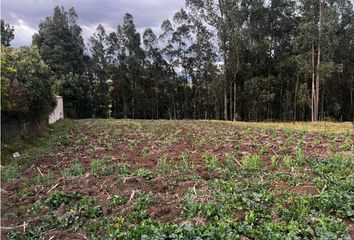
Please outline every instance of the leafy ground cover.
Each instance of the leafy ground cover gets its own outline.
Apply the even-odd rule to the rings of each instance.
[[[1,189],[1,239],[350,239],[354,237],[354,136],[350,125],[328,124],[325,129],[307,124],[307,128],[292,127],[291,123],[280,126],[268,124],[219,122],[215,121],[79,120],[65,120],[40,133],[2,146]],[[18,150],[22,157],[13,159],[11,154]]]

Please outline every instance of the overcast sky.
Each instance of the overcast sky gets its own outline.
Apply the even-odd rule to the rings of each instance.
[[[145,28],[149,27],[157,32],[161,24],[164,19],[172,17],[174,12],[178,11],[182,7],[184,7],[184,0],[1,0],[1,18],[15,27],[15,38],[11,43],[12,46],[17,47],[23,45],[30,45],[32,40],[32,35],[38,30],[38,24],[48,16],[52,15],[53,9],[56,5],[63,5],[67,11],[70,7],[74,7],[79,17],[79,24],[83,30],[83,37],[86,39],[93,34],[98,23],[102,23],[105,27],[107,31],[113,31],[122,21],[123,15],[127,12],[131,13],[134,17],[136,26],[141,34]]]

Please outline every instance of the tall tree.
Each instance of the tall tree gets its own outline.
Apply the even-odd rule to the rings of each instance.
[[[96,31],[93,36],[90,37],[89,42],[89,49],[91,53],[92,62],[92,66],[91,71],[93,75],[93,81],[95,89],[95,93],[94,102],[96,107],[95,111],[98,116],[104,117],[108,117],[109,97],[109,87],[106,81],[110,78],[109,59],[109,49],[110,45],[108,37],[104,28],[100,23],[96,29]]]
[[[67,11],[62,7],[56,6],[54,9],[53,15],[48,17],[40,23],[38,33],[33,35],[33,44],[38,46],[41,56],[44,60],[58,76],[67,74],[71,72],[80,74],[84,71],[83,60],[84,45],[81,33],[82,31],[77,22],[78,17],[73,7]]]
[[[14,39],[14,31],[15,31],[13,26],[10,26],[10,24],[5,22],[2,18],[1,21],[1,45],[8,46],[10,46],[10,42]]]

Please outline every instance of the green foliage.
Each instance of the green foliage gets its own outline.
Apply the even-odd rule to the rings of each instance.
[[[48,65],[43,62],[36,47],[22,47],[18,49],[12,49],[1,46],[1,63],[3,71],[1,77],[2,87],[2,93],[4,96],[4,102],[2,106],[2,110],[23,111],[34,111],[38,113],[42,112],[47,113],[52,109],[53,109],[56,103],[52,87],[53,85],[52,73]]]
[[[150,180],[154,178],[155,176],[155,174],[149,170],[144,168],[139,168],[137,171],[137,175],[146,179],[146,180]]]
[[[81,74],[81,75],[70,72],[70,73],[60,76],[59,78],[55,83],[55,88],[59,95],[63,97],[66,111],[69,117],[80,117],[77,112],[81,111],[80,107],[85,106],[85,108],[89,108],[94,100],[93,92],[92,90],[93,86],[93,81],[88,74]]]
[[[259,169],[262,165],[261,157],[258,155],[256,154],[251,156],[249,155],[244,155],[242,159],[242,166],[246,169],[254,170]]]
[[[188,152],[183,152],[181,155],[179,160],[175,163],[175,167],[174,168],[176,172],[179,176],[183,178],[188,177],[186,178],[191,178],[195,177],[195,166],[193,162],[193,161],[190,160]]]
[[[253,123],[245,127],[232,123],[205,121],[174,121],[102,120],[67,120],[59,122],[43,133],[14,141],[3,147],[6,158],[1,170],[6,170],[15,163],[22,167],[16,176],[22,184],[18,189],[10,190],[18,181],[4,182],[4,190],[20,204],[35,200],[18,208],[15,202],[5,202],[2,206],[6,217],[13,217],[15,221],[27,221],[26,232],[15,230],[4,232],[9,239],[40,239],[55,231],[73,236],[79,232],[89,239],[277,239],[350,239],[348,221],[353,220],[353,175],[354,165],[352,152],[342,151],[342,143],[349,137],[345,134],[335,134],[308,132],[299,133],[291,127],[286,131],[262,127],[265,125]],[[290,169],[283,169],[280,144],[276,143],[286,143]],[[140,150],[147,145],[155,152],[147,159],[142,156]],[[155,156],[158,162],[154,171],[142,168],[148,160],[155,163]],[[192,144],[206,135],[209,143],[196,146]],[[243,151],[252,147],[251,151],[262,151],[263,155],[246,155]],[[129,149],[127,139],[139,143],[138,149]],[[13,159],[11,153],[20,148],[21,158]],[[191,143],[192,148],[186,151],[179,146]],[[313,139],[315,143],[311,150],[305,143]],[[82,178],[65,178],[64,174],[83,176]],[[332,140],[336,141],[331,150],[325,145]],[[178,145],[165,144],[166,137]],[[80,162],[72,158],[79,151]],[[85,176],[84,168],[95,173],[94,177],[90,172]],[[106,169],[113,170],[109,176],[101,176],[107,173]],[[237,157],[241,155],[248,156],[239,161]],[[112,144],[112,149],[105,148],[108,144]],[[43,176],[36,169],[37,165],[42,172]],[[194,132],[185,132],[186,127]],[[72,192],[76,187],[80,193]],[[211,174],[205,179],[203,174]],[[287,141],[283,142],[285,133]],[[160,152],[155,155],[156,148]],[[314,158],[318,154],[323,157]],[[92,177],[97,179],[92,183]]]
[[[173,167],[166,159],[165,157],[160,157],[158,160],[156,167],[156,171],[159,173],[163,174],[167,174],[170,173]]]
[[[15,31],[13,26],[11,26],[2,19],[1,20],[1,45],[9,47],[10,46],[10,42],[14,39],[14,31]]]
[[[116,194],[112,196],[112,204],[115,205],[122,205],[126,203],[127,203],[128,199],[127,197],[120,195]]]
[[[132,174],[132,170],[125,164],[121,164],[119,165],[117,170],[120,175],[124,176],[128,176]]]
[[[269,77],[265,78],[259,77],[255,77],[250,79],[245,82],[245,92],[247,93],[246,97],[249,99],[248,108],[249,113],[252,114],[253,119],[257,119],[259,115],[266,117],[267,119],[270,117],[267,113],[269,104],[272,104],[275,98],[275,94],[274,90],[275,81],[274,77]]]
[[[208,169],[213,170],[220,170],[221,166],[219,160],[217,156],[207,153],[209,152],[205,152],[202,154],[202,158],[203,158]]]
[[[63,175],[67,177],[82,177],[84,174],[84,170],[83,166],[79,163],[75,163],[72,167],[64,169]]]
[[[77,15],[73,7],[67,11],[63,7],[55,6],[52,16],[48,17],[39,24],[38,33],[34,34],[33,39],[33,45],[37,45],[42,58],[51,68],[55,72],[57,76],[65,75],[71,73],[83,73],[83,54],[84,46],[83,39],[81,35],[82,30],[77,24]]]
[[[271,155],[271,163],[273,167],[278,167],[279,165],[279,161],[277,157],[278,156],[273,155],[272,157]]]
[[[2,165],[1,170],[1,177],[2,181],[6,182],[16,177],[19,172],[20,172],[21,168],[17,163],[16,163],[11,166],[7,166],[5,169]]]
[[[102,168],[103,162],[101,159],[97,159],[95,160],[94,160],[90,163],[91,171],[94,173],[99,173]]]
[[[288,168],[291,168],[295,166],[294,161],[292,157],[288,155],[284,155],[286,156],[283,156],[283,161],[284,165]]]
[[[74,193],[70,193],[58,191],[58,192],[53,193],[46,201],[46,204],[51,208],[55,210],[63,204],[68,204],[72,198],[76,196],[76,194]]]

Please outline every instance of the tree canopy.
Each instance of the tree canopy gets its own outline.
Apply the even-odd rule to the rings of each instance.
[[[161,118],[177,119],[188,118],[199,119],[254,120],[258,121],[263,120],[352,120],[354,109],[354,50],[353,46],[354,32],[354,15],[352,3],[348,0],[339,1],[321,0],[315,1],[255,0],[186,0],[186,8],[178,10],[171,19],[164,20],[161,24],[161,30],[155,32],[150,28],[144,30],[142,34],[138,31],[131,14],[126,13],[114,31],[108,32],[100,23],[85,47],[78,22],[78,16],[73,8],[66,10],[62,7],[55,7],[53,14],[42,21],[39,25],[38,33],[33,36],[33,44],[37,46],[41,57],[54,73],[56,92],[64,96],[67,113],[74,117],[103,117],[156,119]]]

